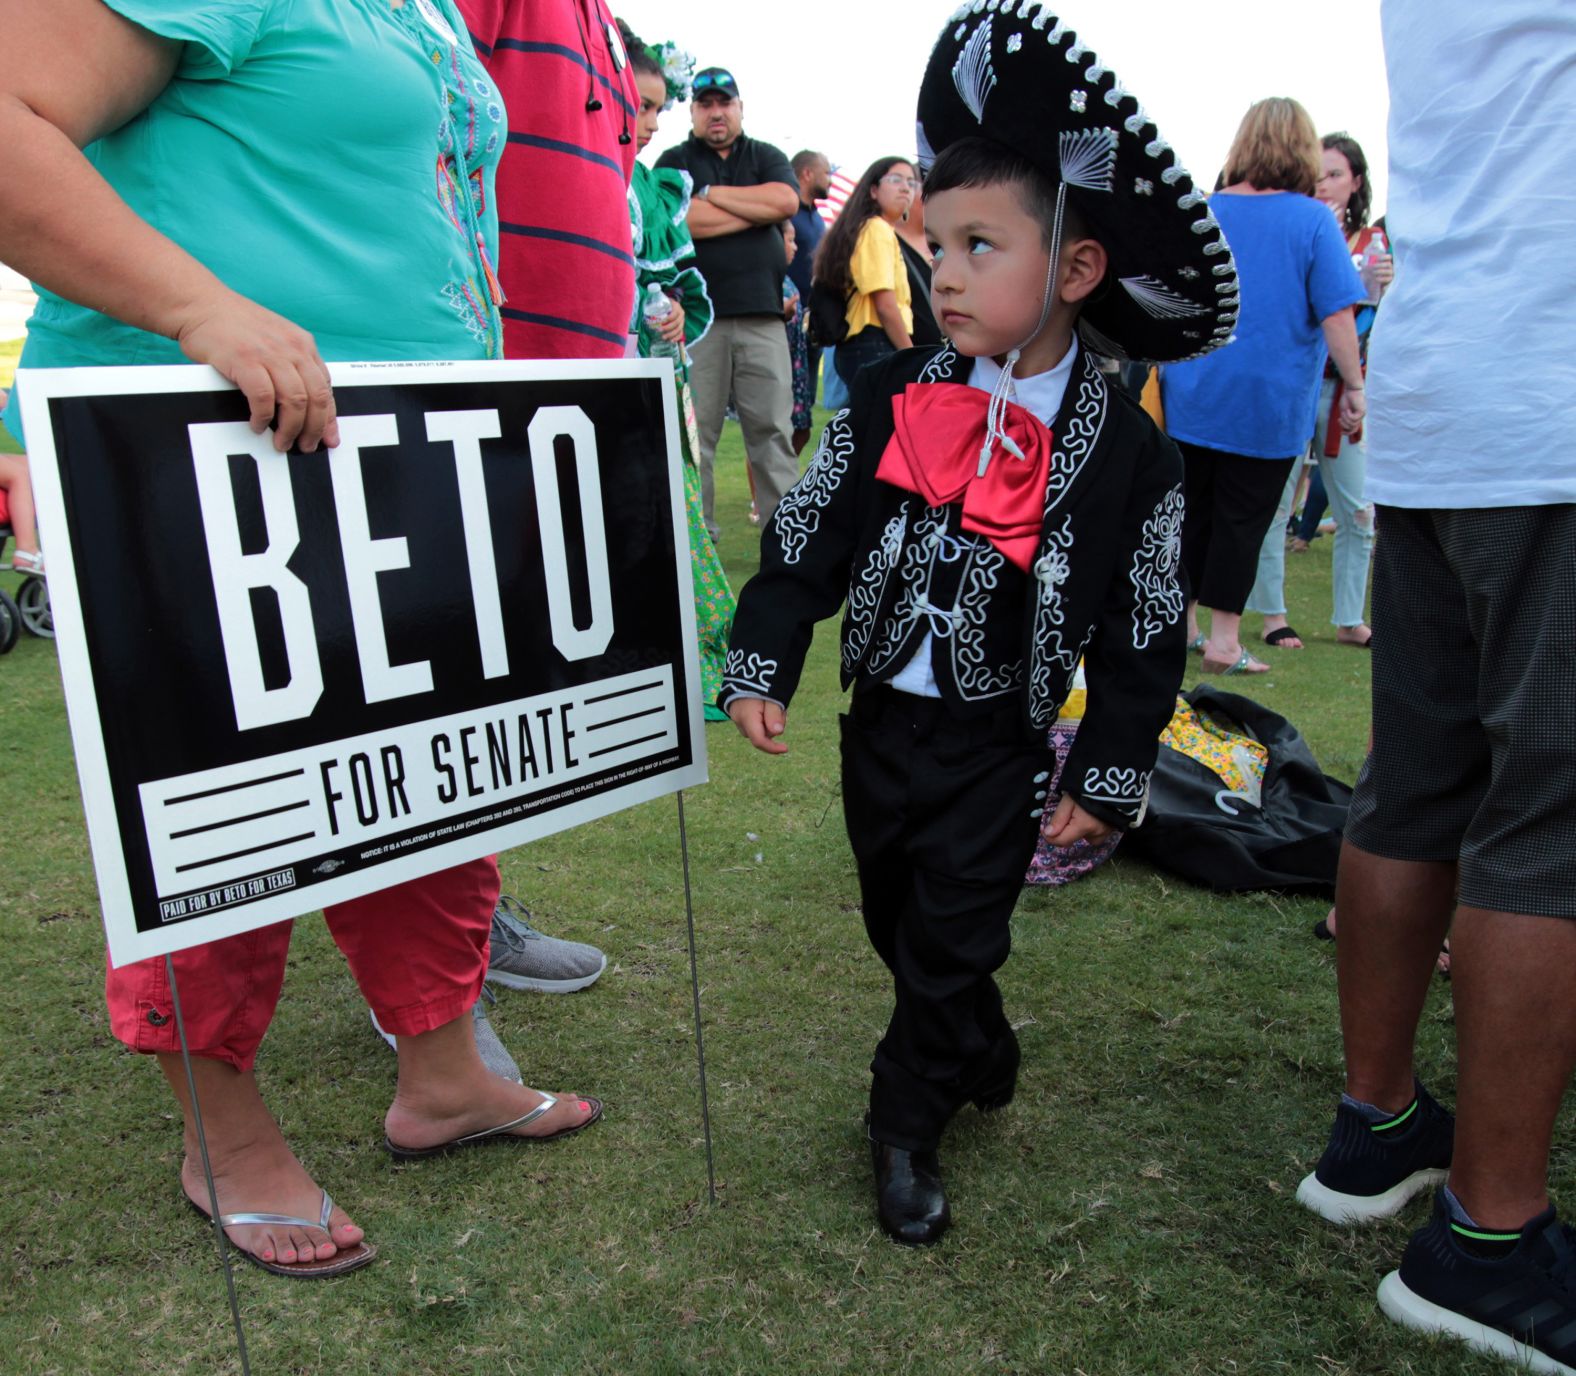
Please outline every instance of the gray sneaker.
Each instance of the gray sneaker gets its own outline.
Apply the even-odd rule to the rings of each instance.
[[[495,996],[483,984],[482,995],[472,1008],[477,1049],[484,1065],[492,1073],[516,1083],[523,1083],[523,1078],[516,1062],[497,1036],[486,1013],[486,1004],[496,1001]],[[380,1025],[374,1012],[368,1009],[373,1027],[391,1048],[397,1049],[395,1038]]]
[[[492,918],[490,961],[486,979],[509,988],[554,993],[569,993],[588,987],[600,977],[608,963],[604,953],[592,945],[548,937],[531,926],[529,911],[511,897],[502,896]]]

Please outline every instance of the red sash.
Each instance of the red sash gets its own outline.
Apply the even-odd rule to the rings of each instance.
[[[893,398],[894,434],[878,464],[877,478],[923,497],[929,506],[941,507],[963,501],[963,529],[982,535],[1012,563],[1027,573],[1038,549],[1044,512],[1045,490],[1053,444],[1051,431],[1034,415],[1017,404],[1008,403],[1001,427],[1025,457],[1015,457],[998,441],[984,477],[977,476],[980,453],[985,441],[989,394],[959,383],[909,384],[902,395]]]

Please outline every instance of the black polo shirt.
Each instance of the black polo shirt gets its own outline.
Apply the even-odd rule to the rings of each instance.
[[[786,270],[786,254],[780,226],[756,226],[733,234],[695,241],[695,262],[706,281],[716,316],[723,317],[782,313],[782,283]],[[663,152],[656,166],[688,171],[696,189],[710,185],[749,187],[776,182],[789,187],[798,195],[798,182],[786,157],[777,147],[741,134],[725,159],[693,134],[680,145]]]

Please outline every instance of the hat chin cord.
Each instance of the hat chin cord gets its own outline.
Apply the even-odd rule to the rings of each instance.
[[[1062,181],[1058,187],[1050,256],[1041,310],[1038,322],[1028,337],[1006,354],[1006,361],[991,395],[988,407],[986,436],[980,452],[977,476],[984,478],[996,444],[998,440],[1005,451],[1019,460],[1026,458],[1021,449],[1004,430],[1006,408],[1013,385],[1013,372],[1022,352],[1037,339],[1048,323],[1053,307],[1055,282],[1063,233],[1066,192],[1066,182]]]

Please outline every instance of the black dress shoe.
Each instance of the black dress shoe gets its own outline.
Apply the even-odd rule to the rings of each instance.
[[[899,1243],[910,1246],[928,1245],[937,1241],[950,1224],[950,1212],[943,1188],[938,1157],[935,1151],[913,1152],[871,1140],[876,1183],[879,1221],[885,1232]]]
[[[986,1114],[1007,1107],[1014,1097],[1021,1056],[1019,1044],[1015,1035],[1009,1031],[993,1045],[985,1060],[985,1065],[970,1097],[978,1110]]]

